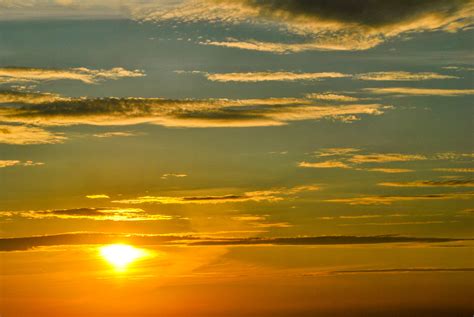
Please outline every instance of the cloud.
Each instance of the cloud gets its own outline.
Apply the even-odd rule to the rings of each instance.
[[[324,148],[320,150],[315,152],[315,156],[319,157],[338,156],[348,156],[353,155],[353,153],[361,151],[359,150],[361,149],[353,148]]]
[[[474,168],[436,168],[432,170],[434,171],[445,172],[463,173],[474,173]]]
[[[108,70],[104,69],[95,70],[82,67],[77,68],[61,69],[35,68],[11,67],[5,68],[0,68],[0,84],[5,83],[15,83],[36,82],[45,81],[68,80],[76,80],[88,84],[94,84],[104,80],[115,80],[130,77],[141,77],[145,76],[144,72],[140,70],[134,70],[130,71],[120,67],[113,68]]]
[[[374,72],[356,75],[355,78],[360,80],[373,81],[420,81],[424,80],[445,79],[460,79],[456,76],[446,75],[430,72],[424,72],[416,73],[400,71],[393,72]]]
[[[460,193],[453,193],[435,194],[425,195],[403,196],[369,196],[361,197],[345,198],[331,199],[325,200],[326,202],[339,203],[343,203],[351,205],[389,205],[396,202],[407,201],[418,201],[441,200],[465,200],[474,198],[474,193],[468,192],[462,192]]]
[[[312,100],[293,98],[240,99],[179,99],[141,98],[80,98],[34,105],[26,104],[20,107],[6,106],[0,108],[0,122],[9,122],[47,126],[76,125],[82,124],[95,125],[131,125],[148,123],[171,127],[242,127],[275,126],[285,125],[294,121],[326,119],[342,119],[346,116],[379,115],[391,107],[378,104],[322,105],[316,105]]]
[[[412,161],[427,160],[428,158],[422,155],[414,154],[387,153],[376,153],[372,154],[360,154],[354,155],[347,160],[353,163],[359,164],[364,163],[376,163],[397,162],[403,162]]]
[[[338,161],[327,161],[323,162],[318,162],[314,163],[308,162],[302,162],[298,163],[299,168],[300,167],[309,168],[351,168],[350,166],[342,162]]]
[[[11,238],[0,238],[0,251],[12,251],[29,250],[37,247],[63,245],[89,245],[108,244],[120,242],[123,243],[128,243],[139,246],[156,245],[176,245],[199,246],[207,246],[220,245],[224,246],[241,245],[292,245],[296,246],[327,245],[357,245],[380,244],[427,244],[454,243],[470,240],[468,239],[432,237],[414,237],[389,235],[367,236],[319,236],[297,237],[255,238],[223,238],[215,237],[211,238],[199,236],[155,235],[141,235],[119,234],[95,233],[67,233],[65,234]]]
[[[95,194],[91,195],[86,195],[86,198],[93,199],[109,199],[110,197],[108,195],[104,194]]]
[[[43,144],[52,144],[63,143],[67,138],[60,133],[50,132],[41,128],[37,127],[27,126],[5,125],[0,125],[0,143],[9,144],[20,145]]]
[[[312,93],[306,95],[306,98],[311,99],[327,101],[348,102],[355,102],[361,99],[359,98],[358,98],[350,96],[338,94],[328,93]]]
[[[305,162],[305,161],[298,163],[298,167],[315,168],[340,168],[374,172],[391,173],[400,173],[413,172],[413,170],[400,168],[360,168],[358,164],[369,163],[405,162],[410,161],[425,160],[429,159],[423,155],[413,154],[387,153],[355,154],[356,153],[362,150],[355,148],[326,148],[315,152],[315,156],[319,158],[333,157],[337,157],[337,159],[319,162]]]
[[[334,275],[340,275],[351,274],[349,275],[358,274],[397,274],[404,273],[402,274],[415,273],[441,273],[464,272],[473,272],[474,268],[464,267],[459,268],[459,267],[444,268],[434,267],[424,268],[417,267],[413,268],[395,268],[373,269],[367,269],[345,270],[326,271],[307,273],[303,274],[306,276]]]
[[[274,202],[281,201],[290,196],[309,191],[316,191],[320,189],[320,187],[316,185],[304,185],[302,186],[297,186],[289,188],[279,188],[267,190],[247,192],[240,194],[234,194],[215,196],[185,196],[181,197],[165,196],[144,196],[132,199],[115,200],[114,203],[129,204],[144,204],[148,203],[155,204],[214,204],[229,203],[252,202]]]
[[[447,223],[444,221],[438,221],[435,220],[431,221],[419,221],[399,222],[373,222],[367,223],[347,224],[340,224],[340,226],[395,226],[416,225],[421,225],[436,224],[440,224]]]
[[[383,182],[378,184],[379,186],[398,187],[474,187],[474,181],[470,180],[461,180],[458,179],[454,180],[432,181],[423,181],[401,182]]]
[[[303,42],[279,43],[265,42],[253,39],[245,40],[207,41],[202,44],[279,53],[299,52],[309,50],[365,50],[376,46],[391,38],[407,33],[430,31],[454,32],[469,27],[472,23],[473,2],[469,0],[457,0],[407,1],[401,2],[396,0],[376,1],[319,0],[307,1],[279,0],[190,0],[178,3],[175,7],[149,6],[143,9],[139,7],[132,11],[136,18],[148,21],[175,21],[191,23],[201,22],[233,24],[249,23],[287,31],[307,39]]]
[[[157,214],[150,214],[140,208],[126,208],[109,207],[105,208],[76,208],[72,209],[50,210],[13,211],[6,211],[0,212],[0,218],[9,218],[18,217],[30,219],[48,219],[52,218],[61,219],[87,219],[101,221],[151,221],[172,220],[176,218],[172,216]]]
[[[59,95],[48,93],[21,92],[19,91],[7,91],[3,90],[5,91],[0,91],[0,104],[18,103],[25,104],[38,104],[51,102],[62,101],[66,101],[70,98],[64,98],[59,96]]]
[[[415,171],[411,169],[393,168],[368,168],[363,170],[368,171],[386,173],[404,173],[413,172]]]
[[[126,137],[137,136],[141,134],[139,133],[127,131],[113,131],[115,132],[111,132],[99,133],[93,135],[93,136],[98,138],[102,138],[121,137]]]
[[[351,77],[351,75],[335,72],[304,73],[288,72],[257,72],[235,73],[215,73],[197,72],[203,74],[208,80],[218,82],[253,82],[276,81],[291,81],[314,80],[320,80],[330,78],[342,78]]]
[[[406,95],[415,96],[443,96],[450,97],[454,96],[473,95],[474,93],[474,89],[441,89],[421,88],[399,87],[392,87],[388,88],[368,88],[362,89],[375,94],[388,94],[400,96],[408,96]]]
[[[0,168],[10,167],[17,166],[27,166],[25,167],[34,166],[41,166],[45,164],[41,162],[35,162],[30,160],[22,162],[23,161],[15,160],[0,160]]]
[[[161,179],[176,178],[183,178],[188,176],[187,174],[181,173],[166,173],[161,176]]]

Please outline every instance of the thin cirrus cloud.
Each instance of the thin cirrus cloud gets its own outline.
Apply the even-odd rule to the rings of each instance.
[[[365,88],[362,90],[375,94],[385,95],[408,96],[440,96],[451,97],[469,95],[474,95],[474,89],[445,89],[423,88],[399,87],[390,87],[388,88]]]
[[[423,181],[401,182],[383,182],[378,184],[379,186],[398,187],[474,187],[474,181],[470,180],[458,179],[453,180],[435,181]]]
[[[445,172],[462,173],[474,173],[474,168],[436,168],[432,170],[434,171],[441,172]]]
[[[471,18],[474,6],[471,0],[457,0],[409,1],[401,2],[396,0],[376,1],[350,1],[340,0],[326,1],[322,0],[308,1],[276,0],[189,0],[187,1],[178,1],[175,7],[155,5],[155,7],[149,5],[144,8],[137,7],[132,13],[135,18],[148,21],[174,21],[192,23],[201,22],[231,24],[250,24],[268,26],[276,26],[276,30],[284,29],[296,35],[302,35],[308,40],[300,42],[269,42],[253,39],[234,39],[221,41],[209,40],[200,44],[211,45],[277,53],[291,53],[309,50],[364,50],[372,48],[390,39],[407,33],[433,31],[454,32],[468,28],[472,23]]]
[[[10,67],[5,68],[0,68],[0,84],[9,83],[42,82],[40,81],[72,80],[80,81],[87,84],[94,84],[104,80],[115,80],[130,77],[141,77],[145,76],[144,72],[140,70],[127,70],[121,67],[118,67],[110,69],[102,69],[96,70],[83,67],[64,69],[38,68]]]
[[[198,74],[202,75],[209,81],[225,83],[230,82],[255,83],[256,82],[288,81],[317,81],[327,79],[352,78],[352,79],[368,81],[419,81],[441,79],[457,79],[460,78],[456,76],[440,74],[432,72],[418,72],[420,73],[401,71],[373,72],[369,73],[351,74],[336,72],[300,72],[278,71],[241,72],[223,73],[211,73],[199,71],[175,71],[175,73],[182,74]],[[337,98],[342,101],[347,101],[348,95],[345,99]],[[334,98],[330,100],[338,100]]]
[[[446,75],[430,72],[424,72],[416,73],[401,71],[396,72],[374,72],[356,75],[355,76],[356,79],[368,81],[415,81],[432,80],[439,79],[437,80],[448,79],[459,79],[459,77],[450,75]]]
[[[161,176],[161,179],[166,179],[164,180],[171,178],[183,178],[188,176],[187,174],[183,173],[166,173]]]
[[[466,200],[474,198],[474,193],[470,192],[462,192],[460,193],[448,193],[425,195],[401,196],[367,196],[348,198],[341,198],[324,200],[324,201],[334,203],[342,203],[352,205],[389,205],[396,202],[414,201],[447,200]]]
[[[91,199],[109,199],[110,197],[108,195],[104,194],[93,194],[89,195],[86,195],[86,198]]]
[[[131,199],[114,200],[113,203],[128,204],[208,204],[236,203],[249,202],[278,202],[289,198],[299,193],[315,191],[320,190],[320,186],[316,185],[304,185],[290,188],[281,188],[257,191],[247,192],[240,194],[234,194],[215,196],[184,196],[180,197],[172,196],[143,196]]]
[[[297,163],[299,167],[308,168],[340,168],[375,172],[388,173],[401,173],[414,172],[411,169],[399,168],[375,167],[377,168],[360,167],[361,164],[371,163],[382,164],[380,163],[403,162],[426,160],[428,159],[426,156],[417,154],[385,153],[357,154],[362,150],[355,148],[327,148],[315,152],[315,156],[319,158],[335,157],[338,158],[325,161],[315,162],[307,162],[305,161]]]
[[[63,134],[59,133],[51,132],[39,127],[28,126],[8,125],[0,125],[0,144],[24,145],[41,144],[54,144],[63,143],[67,138]],[[0,118],[0,122],[2,121]]]
[[[104,138],[123,137],[129,137],[141,135],[142,133],[133,132],[127,131],[115,131],[114,132],[110,132],[98,133],[92,135],[95,137],[100,138]]]
[[[431,237],[416,237],[387,235],[365,236],[318,236],[298,237],[276,238],[255,238],[251,237],[245,238],[240,238],[204,237],[188,235],[184,236],[176,235],[152,235],[142,234],[138,235],[124,234],[96,233],[66,233],[62,234],[26,237],[6,238],[0,238],[0,251],[25,251],[40,247],[63,245],[86,245],[109,244],[120,242],[127,243],[139,246],[164,245],[205,246],[210,246],[219,245],[223,246],[242,245],[270,245],[306,246],[317,245],[370,245],[389,244],[418,245],[422,244],[433,245],[456,245],[461,242],[469,241],[469,239],[459,238]]]
[[[4,211],[0,212],[0,218],[12,218],[17,217],[31,219],[48,219],[52,218],[61,219],[86,219],[102,221],[151,221],[172,220],[176,217],[165,215],[148,213],[140,208],[126,208],[108,207],[106,208],[79,208],[69,209],[47,210],[12,211]]]
[[[381,115],[392,106],[371,104],[317,105],[312,100],[301,98],[277,98],[255,99],[172,99],[150,98],[110,98],[77,98],[31,105],[24,103],[22,107],[6,106],[0,107],[0,122],[31,124],[39,126],[60,126],[86,124],[107,126],[112,125],[154,124],[171,127],[243,127],[276,126],[286,125],[294,121],[332,119],[344,121],[348,118],[355,119],[362,115]]]
[[[285,72],[281,71],[277,72],[272,72],[268,71],[266,72],[252,72],[230,73],[218,73],[196,72],[203,74],[208,80],[216,82],[253,82],[276,81],[291,81],[314,80],[319,80],[331,78],[344,78],[351,77],[351,75],[337,72],[323,72],[309,73],[299,72],[301,73],[293,72]]]

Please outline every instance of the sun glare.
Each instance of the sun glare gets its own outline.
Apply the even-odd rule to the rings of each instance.
[[[100,248],[100,255],[108,262],[112,265],[118,270],[123,270],[131,263],[141,258],[145,257],[147,254],[146,250],[136,248],[132,246],[123,244],[115,244],[111,245],[104,246]]]

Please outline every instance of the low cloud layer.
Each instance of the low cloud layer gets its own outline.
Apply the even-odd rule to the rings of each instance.
[[[168,245],[205,246],[261,245],[292,245],[296,246],[327,245],[354,245],[359,244],[363,245],[372,244],[430,244],[454,243],[470,240],[465,239],[430,237],[412,237],[388,235],[370,236],[324,236],[302,237],[268,238],[209,238],[197,236],[150,235],[132,235],[97,233],[71,233],[67,234],[14,238],[0,238],[0,251],[12,251],[29,250],[37,247],[63,245],[90,245],[119,243],[127,243],[139,246]]]
[[[0,122],[30,124],[46,126],[76,125],[80,124],[97,125],[130,125],[147,123],[173,127],[242,127],[275,126],[285,125],[293,121],[328,119],[334,119],[344,121],[348,118],[355,119],[363,115],[381,115],[387,109],[392,107],[376,104],[320,105],[309,99],[293,98],[237,99],[171,99],[149,98],[99,98],[95,99],[81,98],[71,98],[71,99],[31,105],[27,103],[19,103],[22,107],[14,106],[1,106],[0,111]]]

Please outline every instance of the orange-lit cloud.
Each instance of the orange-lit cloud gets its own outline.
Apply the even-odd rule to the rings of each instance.
[[[474,89],[445,89],[423,88],[399,87],[390,87],[388,88],[366,88],[363,90],[376,94],[385,94],[401,96],[444,96],[448,97],[468,95],[474,95]]]
[[[246,23],[269,26],[277,24],[278,27],[297,35],[303,35],[309,40],[302,42],[267,42],[255,39],[215,41],[203,41],[202,44],[278,53],[300,52],[307,50],[365,50],[376,46],[391,38],[410,32],[437,31],[453,32],[469,27],[472,23],[471,19],[473,8],[473,1],[466,0],[446,1],[442,0],[401,2],[393,0],[374,2],[354,2],[341,0],[325,1],[321,0],[307,1],[277,0],[189,0],[179,3],[173,8],[156,5],[154,9],[149,6],[142,9],[138,7],[132,12],[136,18],[148,21],[177,21],[190,23],[201,22],[234,24]]]
[[[401,182],[384,182],[377,184],[381,186],[396,187],[474,187],[474,181],[470,180],[458,179],[453,180],[433,181],[423,181]]]
[[[10,211],[4,211],[0,212],[0,218],[9,218],[18,217],[30,219],[46,219],[50,218],[65,219],[87,219],[101,221],[155,221],[179,219],[175,217],[167,215],[148,213],[144,210],[140,208],[124,208],[109,207],[105,208],[84,208],[49,210]]]
[[[357,118],[362,115],[380,115],[392,107],[376,104],[318,105],[309,99],[287,98],[246,99],[241,100],[223,99],[180,99],[176,100],[155,98],[99,98],[95,99],[77,98],[64,101],[60,101],[20,107],[4,107],[0,109],[0,122],[31,124],[49,126],[86,124],[91,125],[130,125],[147,123],[173,127],[240,127],[273,126],[285,125],[293,121],[328,119],[343,120],[348,117]]]
[[[6,125],[0,125],[0,143],[9,144],[21,145],[40,144],[52,144],[63,143],[67,139],[64,135],[60,133],[56,133],[48,131],[42,128],[30,126]]]
[[[315,191],[319,190],[321,186],[315,185],[305,185],[289,188],[279,188],[266,190],[247,192],[240,194],[234,194],[215,196],[184,196],[180,197],[166,196],[143,196],[132,199],[115,200],[114,203],[129,204],[208,204],[234,203],[247,202],[274,202],[281,201],[288,197],[302,192]]]
[[[105,80],[116,80],[121,78],[134,77],[140,77],[145,76],[142,70],[134,70],[130,71],[120,67],[113,68],[108,70],[104,69],[94,70],[83,67],[66,69],[33,68],[14,67],[8,68],[0,68],[0,83],[12,83],[35,82],[44,81],[67,80],[75,80],[83,82],[83,83],[92,84]]]
[[[28,167],[29,166],[41,166],[45,164],[41,162],[35,162],[30,160],[26,161],[14,160],[0,160],[0,168],[3,168],[17,166],[24,166]]]
[[[430,72],[423,72],[417,73],[401,71],[393,71],[391,72],[374,72],[356,75],[355,78],[360,80],[373,81],[420,81],[424,80],[445,79],[459,79],[459,77],[450,75],[446,75]]]
[[[342,198],[324,200],[327,202],[338,203],[343,203],[351,205],[388,205],[396,202],[411,201],[448,200],[462,200],[471,199],[474,197],[474,193],[467,192],[463,193],[451,193],[437,194],[425,195],[403,196],[367,196],[348,198]]]

